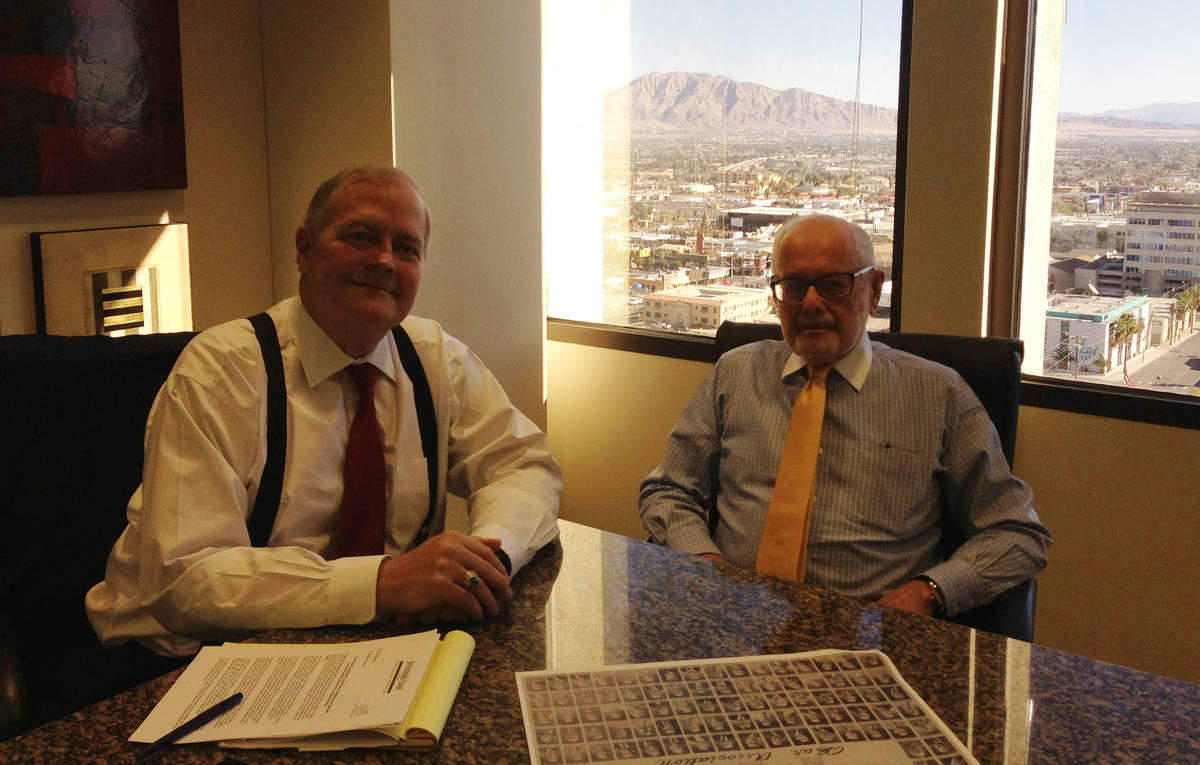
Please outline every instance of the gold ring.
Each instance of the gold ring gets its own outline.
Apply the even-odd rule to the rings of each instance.
[[[470,589],[479,583],[480,579],[477,573],[471,570],[466,570],[462,585],[465,589]]]

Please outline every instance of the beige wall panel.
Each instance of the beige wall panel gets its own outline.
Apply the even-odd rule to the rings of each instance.
[[[267,158],[270,181],[271,249],[274,296],[277,301],[296,293],[298,273],[295,262],[294,235],[317,184],[351,164],[392,164],[392,139],[388,13],[388,0],[263,0],[263,76],[266,90]]]
[[[397,164],[411,173],[420,184],[431,209],[433,233],[415,313],[439,320],[448,331],[466,342],[494,372],[516,405],[538,424],[545,426],[543,359],[544,309],[541,239],[541,184],[540,3],[536,0],[469,2],[462,0],[395,0],[392,4],[392,58],[395,99],[395,139]]]
[[[1200,611],[1200,550],[1200,521],[1196,485],[1196,458],[1200,453],[1200,432],[1027,407],[1021,408],[1015,470],[1035,491],[1035,506],[1054,537],[1047,569],[1040,575],[1035,642],[1115,663],[1199,683],[1200,679],[1200,622],[1194,615]]]
[[[554,453],[565,471],[561,518],[638,538],[646,538],[637,510],[638,485],[661,460],[669,431],[712,364],[549,341],[546,353],[550,383],[548,403],[548,431]]]

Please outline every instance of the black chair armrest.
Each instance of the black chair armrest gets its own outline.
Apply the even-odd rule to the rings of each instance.
[[[1036,579],[1030,578],[1003,592],[989,603],[953,617],[949,620],[956,623],[1032,643],[1033,636],[1036,596]]]

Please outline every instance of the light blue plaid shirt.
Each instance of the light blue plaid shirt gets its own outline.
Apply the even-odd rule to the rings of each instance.
[[[1012,475],[987,412],[960,375],[948,368],[865,339],[830,373],[812,509],[805,582],[855,596],[874,599],[922,573],[940,585],[951,615],[981,604],[1044,568],[1051,537],[1033,509],[1029,486]],[[753,569],[794,402],[808,377],[802,361],[782,341],[761,341],[725,352],[700,387],[670,434],[664,460],[641,484],[640,515],[653,540],[690,553],[720,553],[733,563]],[[943,501],[968,540],[946,561],[939,551],[941,506]],[[720,521],[710,537],[707,520],[714,493]]]

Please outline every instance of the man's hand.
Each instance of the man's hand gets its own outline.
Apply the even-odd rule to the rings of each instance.
[[[468,536],[455,531],[448,531],[431,538],[409,552],[384,561],[378,571],[376,593],[376,609],[379,614],[393,615],[399,624],[408,624],[418,620],[426,624],[457,619],[478,620],[487,615],[493,616],[499,613],[499,602],[513,597],[506,569],[493,552],[500,548],[500,540]],[[464,586],[468,570],[478,574],[480,582],[469,588]]]
[[[933,616],[935,602],[928,583],[922,580],[911,580],[886,594],[875,602],[882,605],[900,609],[926,616]]]

